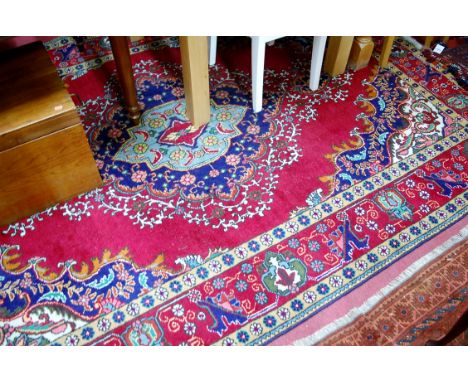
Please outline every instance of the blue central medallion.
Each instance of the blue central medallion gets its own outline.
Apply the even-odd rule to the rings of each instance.
[[[242,134],[236,125],[243,120],[247,107],[235,105],[224,105],[218,106],[215,102],[211,102],[211,115],[210,122],[199,127],[195,127],[183,117],[186,111],[185,100],[172,101],[152,108],[142,114],[140,125],[130,128],[129,132],[130,138],[117,152],[113,159],[131,163],[144,163],[153,171],[163,167],[178,171],[187,171],[207,165],[217,160],[227,152],[232,139]]]

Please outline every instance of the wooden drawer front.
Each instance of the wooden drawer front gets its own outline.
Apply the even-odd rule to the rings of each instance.
[[[7,150],[0,152],[0,225],[10,224],[22,218],[41,211],[55,204],[69,199],[79,194],[101,186],[102,182],[81,124],[77,124],[60,131],[42,137]]]

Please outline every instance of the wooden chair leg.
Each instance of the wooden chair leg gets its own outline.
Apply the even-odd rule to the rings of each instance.
[[[138,124],[140,116],[140,108],[137,100],[137,96],[131,61],[129,48],[128,45],[128,38],[125,36],[111,36],[109,37],[120,84],[129,116],[133,124]]]
[[[326,42],[327,38],[326,36],[314,36],[313,48],[311,61],[310,78],[309,86],[311,90],[317,90],[319,87],[320,76],[321,72],[324,55]]]
[[[388,66],[389,56],[390,58],[391,51],[395,37],[396,36],[385,36],[384,38],[382,50],[379,63],[380,67],[385,68]]]
[[[265,61],[265,43],[260,41],[259,42],[259,38],[254,36],[252,39],[252,55],[251,59],[252,63],[252,97],[253,109],[256,113],[262,111],[263,91],[264,63]]]
[[[351,49],[354,37],[352,36],[332,36],[328,38],[328,46],[325,55],[323,66],[324,71],[332,76],[335,76],[344,73],[347,64]]]
[[[348,64],[352,69],[356,71],[363,68],[367,66],[372,55],[374,44],[371,36],[357,36],[354,40],[349,58]]]

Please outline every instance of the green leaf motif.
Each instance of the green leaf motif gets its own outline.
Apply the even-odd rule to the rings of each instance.
[[[138,280],[141,286],[144,288],[148,289],[149,287],[147,283],[148,279],[146,273],[141,273],[138,278]]]
[[[48,292],[40,297],[38,301],[38,302],[43,301],[54,301],[59,302],[66,303],[66,296],[61,292]]]
[[[88,286],[97,289],[102,289],[106,287],[112,283],[115,277],[115,273],[111,268],[108,275],[106,275],[102,276],[100,280],[95,280],[88,284]]]

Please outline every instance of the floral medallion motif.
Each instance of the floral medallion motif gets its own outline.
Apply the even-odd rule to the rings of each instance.
[[[230,147],[231,139],[243,134],[236,126],[244,118],[246,107],[231,105],[218,106],[213,102],[211,108],[211,121],[207,124],[196,127],[182,117],[186,114],[186,106],[184,100],[169,102],[146,111],[141,117],[140,125],[129,129],[130,139],[122,146],[114,157],[114,160],[138,164],[144,163],[151,172],[163,167],[182,172],[196,169],[214,162],[225,154]],[[227,165],[234,165],[241,159],[237,156],[231,156],[225,160]]]
[[[212,83],[216,84],[211,93],[211,121],[207,124],[195,129],[185,118],[184,92],[179,79],[179,66],[169,64],[155,65],[150,61],[142,61],[135,65],[136,80],[139,85],[139,99],[145,110],[138,126],[128,129],[129,122],[128,117],[113,96],[115,82],[109,81],[106,97],[89,100],[80,111],[88,121],[88,135],[94,148],[97,161],[107,186],[102,191],[100,208],[113,213],[123,213],[142,227],[152,227],[165,219],[180,216],[195,224],[208,224],[215,228],[227,229],[238,225],[248,217],[259,215],[270,208],[280,170],[298,160],[300,152],[293,137],[299,133],[296,123],[280,113],[265,110],[257,115],[250,108],[250,97],[229,79],[229,74],[223,71],[212,74]]]
[[[263,270],[262,281],[268,291],[282,296],[286,296],[297,291],[307,281],[307,268],[301,260],[288,256],[286,257],[280,253],[267,252],[261,270]]]

